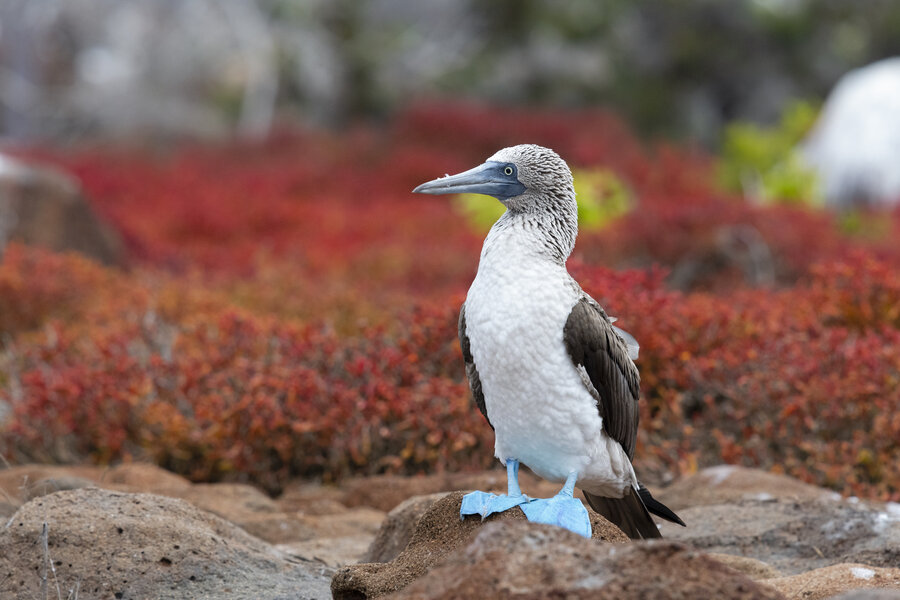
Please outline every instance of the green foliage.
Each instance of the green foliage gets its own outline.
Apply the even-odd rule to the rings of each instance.
[[[618,217],[627,213],[633,205],[632,195],[626,183],[612,171],[607,169],[583,169],[574,171],[574,185],[578,203],[579,226],[583,230],[599,230]],[[454,199],[454,206],[458,212],[464,216],[474,229],[480,232],[487,231],[505,210],[502,204],[485,196],[474,194],[459,194]]]
[[[740,122],[729,125],[724,133],[723,155],[718,167],[718,177],[720,184],[729,191],[738,191],[766,203],[781,203],[819,206],[822,200],[816,175],[803,161],[796,149],[798,144],[813,125],[817,115],[817,109],[810,102],[798,101],[786,108],[777,126],[770,128]]]

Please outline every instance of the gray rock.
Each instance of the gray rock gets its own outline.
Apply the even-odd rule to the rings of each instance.
[[[0,255],[7,241],[16,241],[41,246],[56,251],[76,251],[107,265],[123,265],[125,258],[123,244],[117,232],[99,219],[81,192],[80,184],[72,177],[54,168],[30,165],[0,154]]]
[[[69,597],[77,587],[81,598],[161,599],[204,598],[231,599],[257,598],[262,600],[330,598],[328,585],[331,570],[321,565],[293,562],[274,548],[237,527],[182,500],[147,494],[125,493],[85,487],[79,490],[58,492],[32,500],[19,509],[0,532],[0,598],[28,600],[41,597],[41,577],[50,559],[54,568],[47,579],[54,598],[58,584],[61,597]],[[46,553],[42,547],[42,540],[46,538]]]
[[[836,596],[832,596],[830,600],[900,600],[900,589],[883,589],[858,589],[845,592]]]
[[[664,537],[685,542],[692,547],[706,551],[751,557],[769,563],[785,574],[794,574],[834,564],[849,562],[888,567],[900,565],[900,505],[893,503],[878,505],[849,501],[821,501],[745,500],[728,504],[710,505],[683,509],[678,512],[689,526],[685,528],[663,523],[661,529]]]
[[[683,477],[668,487],[654,492],[660,501],[674,510],[712,504],[726,504],[742,500],[769,500],[773,499],[792,500],[838,500],[842,497],[835,492],[808,484],[787,476],[734,465],[717,465]]]
[[[814,600],[822,600],[833,597],[838,594],[852,594],[851,598],[856,597],[865,598],[864,594],[875,592],[880,593],[892,591],[896,594],[900,594],[900,569],[872,567],[863,564],[843,563],[810,571],[789,577],[770,579],[764,582],[791,599]]]
[[[311,540],[277,545],[276,548],[290,556],[305,561],[314,561],[335,568],[343,567],[357,562],[364,561],[364,556],[373,539],[373,535],[361,534],[357,535],[313,539]]]
[[[569,599],[614,598],[622,600],[650,598],[663,600],[692,598],[777,599],[783,597],[772,588],[759,584],[701,553],[687,549],[684,545],[663,540],[619,545],[603,544],[583,538],[564,529],[524,521],[490,523],[482,529],[470,544],[446,558],[426,575],[392,597],[398,600],[419,600],[496,597],[522,599],[565,598]]]

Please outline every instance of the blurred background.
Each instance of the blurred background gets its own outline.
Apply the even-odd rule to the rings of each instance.
[[[0,8],[2,21],[0,97],[3,105],[2,132],[8,137],[73,141],[89,136],[264,136],[279,118],[335,126],[359,119],[384,120],[420,97],[459,97],[506,104],[568,108],[603,105],[612,108],[642,134],[690,139],[716,148],[724,125],[736,119],[775,124],[787,104],[798,99],[820,103],[842,75],[850,70],[899,53],[900,8],[890,1],[842,2],[838,0],[743,0],[727,4],[710,0],[653,2],[616,0],[555,3],[548,0],[507,1],[301,0],[97,0],[49,1],[5,0]]]
[[[574,168],[582,231],[569,268],[640,343],[643,396],[639,468],[657,483],[720,461],[770,468],[846,493],[900,499],[900,264],[900,4],[886,0],[586,1],[514,0],[0,0],[0,453],[10,462],[111,462],[145,458],[199,481],[248,480],[277,492],[292,477],[337,480],[350,474],[478,469],[493,465],[491,432],[469,402],[454,331],[457,312],[476,267],[481,240],[502,207],[488,198],[422,199],[408,193],[418,183],[473,166],[503,146],[530,141],[555,148]]]

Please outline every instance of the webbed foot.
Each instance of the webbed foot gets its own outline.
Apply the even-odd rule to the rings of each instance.
[[[574,498],[574,486],[577,475],[573,473],[569,476],[563,489],[553,498],[545,499],[538,499],[520,506],[529,521],[554,525],[562,527],[585,537],[591,538],[591,525],[590,518],[586,509],[580,501]]]
[[[512,459],[507,460],[508,494],[500,495],[479,491],[472,492],[463,496],[460,512],[461,519],[468,515],[481,515],[482,520],[493,513],[503,512],[515,506],[523,506],[533,500],[521,493],[518,482],[518,475],[519,461]]]
[[[461,517],[468,515],[479,514],[483,519],[491,514],[496,513],[503,512],[515,506],[523,505],[533,501],[524,495],[515,496],[503,495],[497,495],[490,493],[480,491],[476,491],[465,495],[462,500],[460,512]]]

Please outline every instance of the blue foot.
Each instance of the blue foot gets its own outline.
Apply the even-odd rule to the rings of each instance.
[[[498,495],[480,491],[476,491],[465,495],[462,500],[460,512],[461,517],[468,515],[481,515],[482,520],[493,513],[503,512],[515,506],[523,506],[532,500],[523,495],[516,496]]]
[[[503,512],[515,506],[523,506],[533,500],[521,493],[518,482],[518,470],[519,464],[517,460],[507,459],[508,494],[500,495],[479,491],[472,492],[463,496],[460,512],[461,519],[468,515],[481,515],[482,520],[493,513]]]
[[[572,473],[568,479],[563,489],[553,498],[535,500],[527,504],[523,504],[521,508],[529,521],[559,526],[574,532],[587,538],[591,538],[591,523],[587,510],[581,502],[573,497],[576,474]]]

